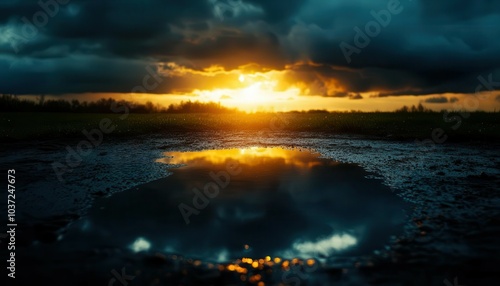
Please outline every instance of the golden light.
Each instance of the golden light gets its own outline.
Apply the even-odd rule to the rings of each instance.
[[[313,259],[308,259],[307,262],[308,267],[309,266],[313,266],[315,264],[315,260]]]
[[[242,258],[242,262],[248,264],[252,265],[251,264],[253,263],[253,259],[251,258]]]
[[[241,273],[239,274],[244,274],[248,273],[248,270],[247,269],[242,267],[238,265],[236,265],[236,272]]]
[[[287,270],[290,264],[289,261],[285,260],[282,264],[282,268],[286,270]]]
[[[169,152],[165,153],[165,157],[157,160],[156,162],[168,164],[183,164],[195,166],[209,162],[214,165],[223,164],[228,160],[234,160],[239,162],[239,164],[243,164],[251,166],[255,166],[261,164],[262,160],[278,159],[289,165],[293,165],[300,168],[309,169],[315,166],[323,164],[319,153],[310,154],[292,149],[289,150],[275,147],[271,148],[257,147],[248,147],[250,148],[218,150],[209,150],[193,152]],[[243,246],[245,250],[249,250],[251,245],[245,244]],[[339,164],[336,162],[331,162],[328,164]]]
[[[252,275],[249,279],[250,282],[252,283],[256,283],[262,279],[262,276],[259,274],[254,274],[256,275]]]
[[[293,99],[299,98],[300,92],[300,88],[292,86],[286,90],[276,90],[282,80],[279,74],[270,73],[240,74],[237,77],[238,83],[235,87],[235,81],[227,82],[228,89],[222,87],[209,90],[195,90],[191,93],[201,101],[211,101],[220,102],[224,105],[230,107],[235,107],[242,110],[249,111],[268,110],[270,106],[286,106]],[[223,81],[219,85],[224,86]]]
[[[255,83],[248,87],[243,89],[237,97],[238,98],[243,101],[249,102],[250,101],[262,101],[263,98],[259,98],[262,94],[261,85],[261,83]]]
[[[312,83],[301,75],[303,67],[321,67],[323,65],[309,61],[301,61],[287,65],[281,69],[268,69],[254,63],[243,65],[233,69],[229,69],[221,65],[213,65],[200,69],[187,66],[173,62],[159,63],[157,67],[160,75],[171,78],[184,78],[189,88],[182,85],[178,88],[166,88],[163,94],[149,93],[85,93],[85,100],[90,101],[111,97],[120,100],[128,100],[143,103],[150,101],[166,106],[184,101],[217,102],[224,106],[249,112],[264,111],[284,111],[318,109],[323,109],[341,111],[358,110],[365,111],[392,111],[405,105],[410,106],[437,96],[443,96],[449,99],[456,97],[461,103],[468,94],[431,94],[423,96],[405,95],[390,97],[380,97],[379,94],[386,94],[392,91],[379,89],[361,92],[362,100],[352,100],[350,96],[340,97],[331,97],[322,95],[349,91],[343,79],[320,76]],[[489,100],[481,103],[481,109],[493,111],[499,108],[494,96],[489,96]],[[82,94],[65,96],[68,99],[82,99]],[[445,106],[427,106],[439,112]],[[489,91],[483,91],[480,96],[486,96],[493,93]],[[59,99],[59,97],[48,96],[47,99]],[[451,102],[446,106],[450,108]]]

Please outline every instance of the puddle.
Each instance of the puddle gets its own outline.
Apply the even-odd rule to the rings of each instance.
[[[224,262],[243,257],[258,258],[270,257],[299,258],[323,258],[335,256],[343,257],[372,254],[374,250],[383,248],[390,240],[390,236],[400,234],[405,220],[405,203],[378,180],[364,178],[369,174],[357,165],[345,164],[322,158],[312,152],[274,148],[248,148],[246,149],[212,150],[197,152],[169,152],[157,162],[176,165],[171,176],[143,185],[138,188],[114,195],[109,198],[97,200],[88,215],[70,228],[61,243],[72,249],[127,248],[135,252],[146,251],[158,251],[178,254],[190,258],[216,262]]]

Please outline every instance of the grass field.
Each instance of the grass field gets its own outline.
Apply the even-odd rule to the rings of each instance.
[[[491,140],[500,138],[500,113],[489,113],[478,112],[470,114],[469,118],[464,118],[458,113],[448,114],[448,123],[444,120],[443,113],[321,113],[251,114],[130,114],[126,119],[121,119],[119,114],[88,114],[66,113],[1,113],[0,130],[0,137],[2,141],[58,138],[83,136],[81,131],[86,130],[98,129],[101,120],[110,119],[116,127],[114,131],[106,135],[114,137],[177,131],[245,131],[263,134],[262,132],[295,132],[300,131],[323,132],[334,134],[352,134],[393,138],[398,139],[426,139],[431,138],[432,131],[437,128],[441,128],[451,141],[476,140]],[[460,117],[461,121],[460,127],[455,128]]]

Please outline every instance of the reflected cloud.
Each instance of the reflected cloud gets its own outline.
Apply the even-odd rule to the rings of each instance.
[[[84,245],[90,244],[94,247],[105,245],[130,248],[135,252],[146,251],[163,251],[190,258],[213,262],[228,262],[241,257],[256,258],[279,256],[284,261],[294,258],[303,259],[326,257],[337,254],[348,255],[363,255],[383,247],[392,235],[402,232],[402,226],[405,217],[404,202],[379,180],[367,179],[368,173],[357,165],[340,163],[311,152],[285,149],[252,147],[243,149],[211,150],[196,152],[169,152],[167,157],[158,160],[164,163],[184,165],[179,168],[172,169],[172,175],[106,198],[96,200],[87,219],[93,226],[86,231],[82,220],[77,228],[67,234]],[[211,198],[201,214],[191,216],[191,223],[187,226],[178,206],[182,204],[193,206],[201,200],[201,195],[192,190],[202,190],[206,182],[222,182],[218,196]],[[222,171],[227,171],[227,163],[237,159],[241,172],[233,176],[221,175]]]
[[[150,249],[151,245],[151,243],[147,240],[141,237],[139,237],[134,241],[130,247],[130,248],[132,251],[137,252],[146,251]]]
[[[216,257],[215,261],[220,263],[225,262],[229,260],[230,254],[228,250],[226,249],[224,249],[221,251],[216,255],[213,257]]]
[[[345,250],[356,245],[358,241],[355,237],[349,234],[344,234],[340,235],[334,234],[329,237],[313,242],[309,241],[305,242],[295,242],[293,245],[293,250],[299,254],[296,256],[305,257],[314,257],[319,254],[323,256],[329,256],[340,251]]]

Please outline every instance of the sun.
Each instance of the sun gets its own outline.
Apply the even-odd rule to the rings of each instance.
[[[234,98],[239,101],[243,103],[263,103],[267,102],[272,99],[275,95],[274,90],[278,83],[277,81],[269,78],[265,78],[259,77],[252,75],[247,75],[241,74],[238,79],[242,83],[243,87],[234,90]]]
[[[248,102],[252,102],[265,101],[265,90],[262,89],[262,83],[260,82],[256,82],[245,88],[240,91],[238,97],[243,101]]]
[[[300,91],[298,88],[294,87],[284,90],[276,90],[279,85],[279,79],[269,75],[257,73],[256,74],[248,73],[239,73],[232,80],[234,81],[227,84],[233,86],[230,88],[218,88],[210,90],[197,90],[193,93],[203,101],[211,101],[220,102],[226,106],[233,107],[247,111],[263,110],[269,108],[273,109],[276,104],[282,105],[287,103],[292,98],[296,98]]]

